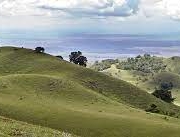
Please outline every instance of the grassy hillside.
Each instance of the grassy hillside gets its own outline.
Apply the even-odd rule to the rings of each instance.
[[[172,57],[164,60],[164,63],[167,64],[167,70],[173,73],[180,74],[180,64],[179,66],[180,61],[180,57],[176,56],[174,57]]]
[[[159,85],[161,84],[159,83],[163,83],[168,82],[166,83],[172,82],[175,89],[176,88],[180,88],[180,76],[177,74],[169,72],[164,72],[162,73],[156,74],[153,79],[152,84]]]
[[[78,137],[67,133],[58,131],[59,130],[54,130],[52,129],[39,126],[37,126],[29,124],[22,122],[17,121],[3,117],[0,117],[0,136],[3,137],[35,137],[67,137]]]
[[[175,104],[180,104],[180,64],[180,57],[176,57],[166,58],[151,56],[147,54],[143,55],[145,56],[138,56],[134,58],[130,58],[126,60],[115,60],[106,60],[102,62],[96,62],[91,68],[96,70],[100,70],[103,69],[103,71],[102,72],[113,77],[126,81],[150,93],[160,86],[161,83],[167,83],[172,82],[173,84],[173,88],[172,92],[174,97],[176,98],[175,100]],[[105,65],[106,67],[103,66]]]
[[[85,68],[74,65],[49,55],[41,53],[36,53],[32,50],[28,49],[22,49],[11,47],[0,48],[0,115],[22,121],[52,128],[81,136],[92,137],[118,137],[122,136],[135,137],[143,137],[147,136],[156,137],[170,137],[168,136],[178,137],[180,133],[180,119],[172,118],[166,116],[147,113],[142,110],[147,108],[152,104],[156,104],[161,113],[170,115],[175,117],[179,117],[180,108],[174,105],[166,103],[160,100],[128,83]]]

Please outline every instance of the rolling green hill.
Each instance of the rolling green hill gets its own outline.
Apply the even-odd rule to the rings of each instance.
[[[158,99],[144,91],[124,81],[113,78],[98,72],[69,63],[47,54],[41,53],[35,53],[33,50],[29,49],[10,47],[0,47],[0,115],[6,117],[34,124],[39,125],[85,137],[148,137],[146,136],[155,137],[179,137],[180,131],[180,120],[178,119],[162,115],[147,113],[143,110],[147,109],[152,104],[156,104],[161,114],[166,114],[175,117],[179,117],[180,113],[180,107],[166,103]]]

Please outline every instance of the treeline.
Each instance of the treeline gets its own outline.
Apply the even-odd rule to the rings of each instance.
[[[160,57],[152,56],[149,54],[145,54],[143,55],[139,55],[133,58],[129,58],[122,60],[114,59],[110,59],[99,61],[101,62],[96,61],[91,67],[93,69],[97,71],[102,71],[112,67],[110,66],[112,65],[116,65],[116,68],[121,70],[125,70],[141,72],[141,73],[138,74],[144,74],[141,76],[153,76],[153,75],[158,73],[165,72],[167,67],[168,66],[164,63],[163,58]],[[161,82],[159,86],[159,88],[155,89],[155,91],[151,94],[154,96],[168,103],[172,103],[173,102],[175,98],[172,97],[171,91],[173,87],[173,83],[171,81],[170,83],[166,82]],[[146,111],[152,111],[152,112],[157,110],[156,106],[153,103],[152,106]],[[148,78],[148,77],[145,77],[147,82]],[[144,81],[143,79],[142,83]]]
[[[78,51],[76,52],[71,52],[69,56],[69,61],[75,64],[86,67],[87,65],[87,61],[88,61],[86,57],[82,55],[82,52]],[[35,50],[36,53],[44,53],[45,52],[45,48],[43,47],[36,47]],[[57,56],[56,57],[63,60],[63,57],[59,55]]]
[[[99,62],[97,60],[91,67],[92,69],[98,71],[102,71],[107,69],[111,67],[112,64],[116,64],[120,62],[119,61],[118,59],[113,60],[115,59],[105,59],[107,60],[103,60]]]
[[[143,55],[138,55],[137,57],[133,58],[128,58],[124,60],[112,59],[103,60],[100,62],[96,61],[91,67],[93,69],[97,71],[102,71],[111,67],[112,64],[116,65],[117,69],[128,70],[132,70],[139,71],[145,73],[156,73],[165,71],[167,66],[163,61],[163,58],[158,57],[154,56],[149,55],[151,54],[145,54]]]
[[[159,57],[153,56],[152,56],[149,54],[144,54],[143,56],[139,55],[137,57],[133,58],[128,58],[127,60],[119,62],[119,65],[118,63],[117,68],[123,69],[126,70],[133,70],[140,71],[146,73],[156,73],[165,71],[165,70],[167,66],[168,65],[164,64],[163,59]]]

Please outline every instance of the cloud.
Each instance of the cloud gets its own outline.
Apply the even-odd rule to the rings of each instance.
[[[40,7],[44,9],[55,10],[64,11],[62,12],[68,13],[72,15],[79,16],[109,16],[124,17],[133,15],[133,14],[137,13],[138,9],[139,1],[137,0],[85,0],[87,1],[81,0],[66,0],[66,3],[65,0],[60,0],[62,1],[59,1],[51,3],[50,1],[46,3],[42,3]]]
[[[180,20],[180,1],[178,0],[163,0],[158,3],[160,7],[165,14],[169,16],[173,19],[178,20]]]
[[[173,19],[180,19],[180,1],[178,0],[0,0],[0,16],[38,16],[57,17],[61,16],[62,17],[63,15],[67,16],[69,15],[75,17],[126,17],[130,16],[135,15],[141,12],[147,17],[162,16],[167,16],[172,18]]]
[[[37,4],[38,1],[36,0],[1,0],[0,3],[0,16],[44,16],[45,14],[46,13],[42,10],[38,9],[36,4]]]
[[[142,13],[147,17],[157,17],[162,16],[169,17],[176,20],[180,20],[180,0],[0,0],[0,16],[32,16],[55,17],[64,16],[79,17],[114,17],[128,17],[134,15],[135,15],[141,12]]]
[[[141,0],[141,2],[139,6],[141,10],[144,14],[145,16],[150,17],[169,17],[174,20],[180,20],[180,0]]]
[[[19,26],[20,27],[25,26],[23,27],[30,26],[32,27],[37,26],[59,26],[63,28],[65,25],[68,29],[69,26],[73,26],[76,28],[78,25],[81,26],[93,24],[91,25],[100,27],[104,25],[105,26],[109,25],[108,28],[115,28],[121,21],[121,27],[123,22],[129,27],[125,29],[128,29],[132,26],[137,27],[140,22],[146,22],[149,18],[153,18],[154,21],[159,22],[159,20],[180,20],[180,0],[0,0],[0,27],[7,27],[11,26],[15,27]]]
[[[137,0],[1,0],[0,3],[0,15],[19,16],[27,15],[32,16],[48,16],[52,15],[56,16],[57,14],[58,13],[65,13],[70,14],[74,16],[118,16],[122,17],[126,16],[130,16],[136,13],[137,13],[138,9],[139,1]],[[55,15],[51,13],[56,13]],[[54,12],[54,11],[58,11],[58,12]]]

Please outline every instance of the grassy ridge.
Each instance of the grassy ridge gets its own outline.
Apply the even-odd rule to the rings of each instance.
[[[147,136],[156,137],[167,137],[171,136],[176,137],[180,134],[179,128],[180,120],[164,116],[146,113],[138,109],[133,109],[132,107],[144,109],[153,103],[157,104],[162,113],[175,113],[175,115],[179,115],[179,107],[165,103],[157,99],[145,92],[123,81],[115,79],[97,72],[71,64],[65,61],[62,61],[52,56],[45,54],[38,54],[31,50],[25,49],[19,49],[10,47],[0,49],[0,111],[0,115],[35,124],[45,126],[75,134],[80,136],[95,137],[114,137],[124,136],[135,137],[143,137]],[[160,132],[156,132],[158,128]]]

